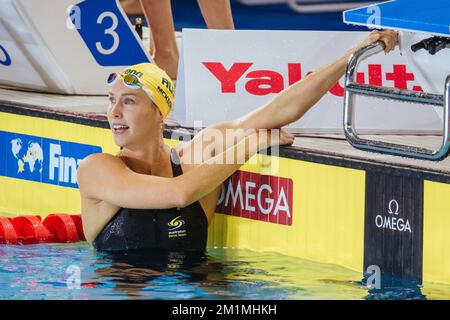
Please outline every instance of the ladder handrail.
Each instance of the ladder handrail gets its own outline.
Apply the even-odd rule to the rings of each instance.
[[[444,95],[439,95],[427,93],[420,93],[407,90],[367,85],[362,85],[355,82],[356,71],[360,63],[369,57],[384,51],[384,48],[381,42],[378,42],[360,49],[351,56],[348,62],[345,75],[344,119],[343,123],[345,135],[349,143],[354,147],[358,149],[414,158],[434,161],[441,160],[448,155],[450,148],[449,116],[450,102],[450,74],[446,79]],[[425,104],[444,107],[443,136],[442,143],[439,149],[435,150],[399,144],[389,143],[375,140],[363,139],[358,136],[355,128],[354,95],[362,95],[380,98],[385,98],[393,100]]]

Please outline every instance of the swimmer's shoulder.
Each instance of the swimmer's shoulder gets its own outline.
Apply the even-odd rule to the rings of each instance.
[[[88,186],[94,185],[100,182],[101,179],[96,178],[106,174],[110,174],[119,170],[127,169],[124,163],[119,157],[106,153],[96,153],[88,156],[83,159],[79,164],[77,171],[77,178],[80,191],[86,190]]]
[[[80,163],[80,165],[84,163],[91,164],[100,161],[114,161],[118,160],[120,161],[119,157],[113,155],[108,153],[93,153],[84,158]]]
[[[99,166],[105,166],[122,164],[123,166],[123,161],[117,156],[112,155],[107,153],[95,153],[89,155],[82,160],[79,164],[78,170],[84,172],[82,171],[87,171],[90,169],[95,168]]]

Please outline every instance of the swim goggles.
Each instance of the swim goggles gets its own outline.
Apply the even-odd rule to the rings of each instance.
[[[116,82],[119,77],[122,78],[124,84],[128,87],[134,90],[141,89],[148,95],[151,101],[155,104],[153,97],[149,90],[145,87],[141,81],[136,75],[130,74],[111,73],[108,77],[107,82],[108,86],[113,86]]]

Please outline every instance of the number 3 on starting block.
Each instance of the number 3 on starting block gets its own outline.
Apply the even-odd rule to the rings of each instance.
[[[149,62],[148,57],[127,23],[118,6],[116,0],[86,0],[72,7],[69,13],[69,17],[92,54],[99,65],[104,66],[119,66],[130,65],[143,62]]]
[[[1,45],[0,46],[0,65],[9,66],[12,64],[11,59],[8,53],[5,48]]]

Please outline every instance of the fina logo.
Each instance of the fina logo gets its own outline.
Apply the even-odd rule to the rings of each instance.
[[[102,148],[98,146],[83,144],[67,141],[58,140],[4,131],[0,131],[0,150],[8,150],[6,157],[0,157],[0,176],[56,185],[64,187],[78,188],[77,181],[77,172],[79,164],[84,158],[93,153],[102,153]]]
[[[76,159],[72,157],[66,157],[62,156],[61,148],[61,144],[56,144],[50,143],[50,150],[49,154],[50,158],[49,160],[50,164],[49,175],[49,179],[53,181],[56,179],[55,175],[55,171],[59,172],[58,173],[58,181],[67,183],[76,184],[77,182],[77,170],[78,166],[82,159]],[[70,181],[68,180],[70,175]]]
[[[37,165],[39,173],[42,173],[44,157],[42,148],[39,143],[33,141],[29,141],[27,147],[26,151],[23,150],[22,145],[22,141],[19,137],[10,141],[11,145],[11,150],[15,159],[17,160],[17,173],[20,174],[24,173],[26,166],[31,174],[34,172]],[[25,165],[28,164],[28,166]]]
[[[32,140],[28,142],[26,152],[22,145],[22,139],[17,138],[10,141],[12,154],[17,161],[17,174],[20,175],[26,172],[33,174],[36,170],[41,174],[43,170],[44,156],[43,150],[40,144]],[[49,173],[49,180],[74,184],[76,184],[77,170],[79,163],[82,159],[77,159],[70,157],[65,157],[61,155],[61,145],[59,144],[49,143],[49,164],[50,168]]]
[[[185,222],[182,218],[181,220],[181,216],[179,216],[171,220],[168,224],[169,227],[173,227],[168,231],[173,231],[178,229],[185,225]]]

